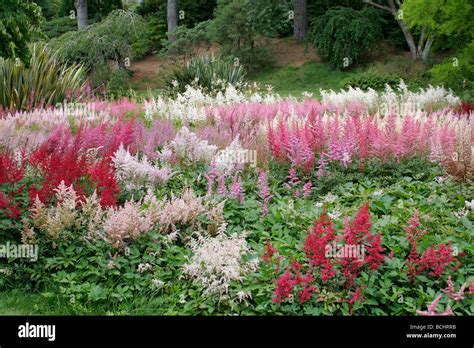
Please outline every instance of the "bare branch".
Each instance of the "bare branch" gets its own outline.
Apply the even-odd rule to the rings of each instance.
[[[375,3],[372,1],[368,0],[364,0],[362,1],[373,6],[390,12],[393,13],[393,11],[390,7],[378,4],[379,3]]]

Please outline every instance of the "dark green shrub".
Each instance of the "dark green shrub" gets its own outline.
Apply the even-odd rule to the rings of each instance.
[[[260,36],[262,29],[254,19],[255,3],[249,0],[220,0],[215,13],[215,17],[210,28],[210,38],[221,45],[223,54],[238,58],[240,63],[245,65],[247,71],[253,71],[265,65],[267,65],[272,61],[266,60],[271,56],[265,53],[266,48],[262,39]]]
[[[359,11],[349,8],[338,8],[329,10],[322,16],[317,18],[312,22],[310,34],[310,40],[322,59],[326,61],[335,68],[347,68],[359,63],[375,47],[377,42],[382,38],[380,17],[377,10],[369,8]]]
[[[118,66],[122,68],[126,68],[127,59],[131,59],[137,56],[143,55],[146,50],[140,42],[143,38],[143,34],[145,30],[145,22],[142,17],[132,12],[120,10],[117,10],[110,13],[108,17],[103,21],[92,25],[80,31],[66,33],[50,42],[50,46],[57,51],[58,58],[65,62],[74,62],[83,64],[89,71],[99,65],[104,64],[109,60],[115,61]],[[139,50],[136,53],[133,48],[134,43]]]
[[[67,32],[73,31],[77,31],[77,23],[75,19],[72,19],[68,16],[62,17],[54,19],[50,21],[44,21],[41,25],[41,31],[47,38],[52,39],[60,36]]]
[[[229,83],[237,87],[244,82],[246,73],[241,65],[235,67],[233,59],[227,58],[225,59],[219,56],[203,56],[194,58],[183,67],[175,69],[167,79],[167,85],[169,90],[174,93],[185,91],[187,85],[191,85],[196,84],[201,87],[206,91],[211,93],[224,89]]]
[[[131,87],[130,79],[131,75],[130,71],[118,69],[114,69],[111,73],[108,80],[107,86],[107,90],[110,97],[118,98],[126,96],[129,96]]]
[[[392,87],[397,86],[400,82],[400,76],[395,74],[378,74],[370,71],[366,71],[352,76],[346,79],[344,83],[344,87],[348,87],[351,86],[355,88],[359,88],[365,90],[369,88],[373,89],[378,90],[384,89],[387,84]]]
[[[184,26],[188,28],[192,28],[199,23],[211,19],[217,2],[216,0],[178,0],[178,11],[184,11],[182,14],[184,18],[178,18],[178,22],[179,26]],[[145,16],[152,15],[159,18],[166,23],[167,14],[166,12],[167,0],[146,0],[138,7],[137,11],[140,15]]]
[[[436,84],[443,84],[445,87],[450,88],[459,93],[470,92],[471,98],[474,90],[474,40],[468,46],[453,56],[448,58],[442,63],[434,66],[431,70],[433,78]]]

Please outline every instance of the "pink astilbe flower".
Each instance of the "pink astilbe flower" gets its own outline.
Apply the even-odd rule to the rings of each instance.
[[[235,178],[231,185],[230,192],[230,197],[234,199],[236,199],[242,204],[244,203],[245,195],[242,183],[242,179],[241,176],[237,176],[239,177]]]
[[[109,209],[106,219],[103,226],[106,234],[107,241],[115,248],[123,248],[129,240],[135,240],[147,232],[152,228],[153,224],[149,216],[141,208],[141,202],[136,203],[132,201],[128,201],[123,205],[125,206],[114,209]]]
[[[474,295],[474,282],[471,280],[470,279],[469,286],[469,295]]]
[[[262,216],[264,216],[268,214],[268,204],[269,200],[274,196],[270,194],[270,190],[268,186],[267,173],[263,171],[259,172],[258,183],[259,191],[258,195],[262,201],[260,202],[259,200],[259,204],[262,206]]]
[[[294,194],[295,198],[300,196],[300,191],[298,187],[301,182],[299,178],[295,167],[290,167],[289,170],[289,174],[287,177],[288,180],[286,184],[285,182],[285,187],[290,190],[294,188]]]
[[[326,159],[326,155],[323,153],[321,153],[318,163],[318,167],[317,174],[318,178],[329,175],[329,173],[326,169],[327,163]]]
[[[444,312],[439,312],[437,311],[437,307],[439,302],[442,297],[442,294],[439,294],[432,302],[432,303],[427,306],[427,311],[422,311],[418,310],[415,312],[419,315],[424,316],[451,316],[455,314],[452,311],[450,306],[448,305]]]
[[[228,193],[224,175],[220,175],[218,179],[218,183],[217,192],[218,194],[224,197],[227,196]]]
[[[454,285],[451,278],[450,276],[447,282],[449,284],[445,290],[445,293],[452,299],[456,301],[460,301],[460,300],[464,299],[464,291],[466,287],[466,284],[463,284],[459,290],[460,291],[455,291]]]
[[[218,177],[219,173],[214,162],[212,162],[208,174],[205,174],[204,177],[206,178],[208,186],[207,189],[207,195],[212,195],[215,183],[215,179]]]
[[[314,189],[311,182],[308,182],[304,184],[303,189],[303,197],[305,197],[306,198],[310,196],[313,189]]]

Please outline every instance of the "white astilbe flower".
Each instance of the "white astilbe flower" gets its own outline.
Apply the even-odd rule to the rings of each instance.
[[[192,132],[186,127],[182,127],[173,141],[169,144],[168,148],[172,150],[176,157],[188,163],[201,162],[210,163],[214,157],[217,151],[217,146],[209,144],[207,140],[201,140]]]
[[[37,228],[42,232],[46,234],[51,241],[53,241],[53,246],[56,246],[55,241],[59,240],[63,240],[67,238],[66,232],[71,229],[77,224],[78,211],[76,210],[78,197],[72,185],[68,187],[65,184],[63,180],[55,190],[55,196],[57,200],[57,204],[48,208],[41,202],[37,196],[31,210],[33,226]]]
[[[388,84],[384,91],[380,93],[370,88],[366,92],[358,88],[349,87],[348,89],[337,92],[331,90],[327,91],[323,90],[320,91],[323,103],[328,103],[341,108],[345,108],[353,104],[363,105],[367,111],[372,112],[378,111],[383,114],[394,112],[401,114],[413,113],[421,111],[425,111],[440,110],[447,107],[452,107],[460,104],[460,99],[454,95],[451,90],[446,90],[443,86],[434,87],[430,85],[425,89],[420,89],[416,92],[409,91],[402,79],[397,87],[398,93],[393,90]]]
[[[135,240],[152,228],[153,224],[146,211],[141,210],[141,202],[126,201],[123,207],[113,208],[109,208],[103,227],[105,231],[107,240],[114,248],[122,248],[128,240]]]
[[[245,149],[241,146],[238,135],[227,148],[218,152],[214,159],[214,162],[217,170],[221,173],[225,175],[231,175],[238,171],[242,170],[244,166],[245,158],[248,150]]]
[[[223,88],[215,95],[205,92],[198,86],[194,86],[188,85],[183,93],[178,93],[175,98],[157,97],[159,98],[149,100],[144,103],[145,117],[150,120],[157,117],[173,120],[186,121],[192,123],[199,123],[205,121],[207,117],[206,109],[210,107],[248,102],[269,104],[280,101],[281,97],[269,88],[265,91],[260,91],[257,85],[243,84],[237,86],[217,81]]]
[[[170,168],[166,167],[160,167],[149,162],[145,155],[140,159],[136,156],[131,155],[122,145],[115,153],[112,159],[115,169],[115,175],[118,182],[128,190],[138,189],[144,187],[150,187],[157,184],[165,184],[170,179],[173,174]]]
[[[250,250],[243,234],[239,236],[235,234],[230,236],[226,236],[226,224],[223,224],[215,237],[199,235],[196,240],[191,240],[190,244],[193,254],[188,263],[183,266],[184,275],[188,277],[205,288],[204,295],[217,294],[221,296],[227,293],[231,282],[234,281],[243,281],[244,277],[257,269],[256,259],[246,262],[245,257]]]
[[[328,212],[328,216],[332,219],[334,220],[338,220],[342,214],[339,210],[335,209],[331,212]]]

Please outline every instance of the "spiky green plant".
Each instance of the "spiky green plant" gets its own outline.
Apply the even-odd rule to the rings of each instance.
[[[226,87],[229,83],[235,86],[241,85],[244,81],[246,73],[242,65],[236,65],[232,59],[228,58],[224,58],[220,56],[207,55],[191,59],[185,66],[175,69],[167,79],[166,84],[173,92],[184,92],[186,86],[196,84],[201,87],[209,93],[216,92]]]
[[[65,65],[58,62],[55,58],[48,50],[47,46],[35,44],[30,47],[31,54],[29,68],[18,60],[8,59],[0,59],[0,104],[2,108],[10,111],[31,109],[31,108],[48,106],[63,102],[66,97],[82,90],[85,86],[85,72],[82,66],[78,65]]]

